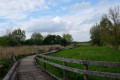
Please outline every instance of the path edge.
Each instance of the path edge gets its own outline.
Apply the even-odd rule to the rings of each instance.
[[[40,69],[46,73],[53,78],[55,79],[53,80],[63,80],[61,79],[47,71],[37,64],[36,59],[34,57],[34,62],[37,68]]]

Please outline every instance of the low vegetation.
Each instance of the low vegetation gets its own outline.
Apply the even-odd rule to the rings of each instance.
[[[72,49],[60,51],[60,52],[49,55],[50,56],[65,58],[75,59],[84,60],[100,61],[115,62],[120,62],[120,57],[119,59],[120,55],[120,50],[116,50],[112,48],[105,47],[93,46],[80,46],[80,47]],[[93,65],[89,65],[88,68],[89,70],[96,71],[109,72],[116,73],[120,73],[120,68],[113,67],[97,66]],[[63,78],[63,72],[62,72],[63,70],[61,69],[48,64],[47,65],[47,71],[48,71],[61,78],[62,80]],[[73,72],[68,71],[68,80],[83,80],[83,76],[82,74],[78,74]],[[89,76],[89,79],[92,80],[118,80],[116,79],[109,78],[103,77],[93,76]],[[67,63],[67,66],[74,67],[74,68],[83,69],[83,65],[79,64],[69,63]],[[48,60],[55,63],[63,65],[63,63],[62,62],[50,59],[46,59]],[[43,66],[43,63],[41,62],[38,63]]]
[[[3,80],[3,78],[7,73],[11,67],[12,66],[11,59],[3,59],[1,60],[0,61],[0,80]]]

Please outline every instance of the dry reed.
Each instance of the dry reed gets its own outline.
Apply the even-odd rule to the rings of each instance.
[[[9,47],[4,47],[0,46],[0,59],[3,59],[10,58],[12,54],[16,55],[21,54],[27,54],[39,52],[41,50],[43,50],[48,51],[50,48],[55,49],[59,47],[60,48],[64,48],[62,46],[58,45],[43,45],[41,46],[23,46]]]

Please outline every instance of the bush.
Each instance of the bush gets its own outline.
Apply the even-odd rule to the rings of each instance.
[[[7,74],[9,70],[12,66],[11,59],[2,59],[4,60],[0,60],[1,67],[0,68],[0,80],[2,80],[6,74]]]

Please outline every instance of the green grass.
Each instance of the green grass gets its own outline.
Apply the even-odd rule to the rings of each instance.
[[[97,61],[95,60],[99,61],[103,61],[116,62],[120,62],[120,50],[116,50],[111,48],[105,47],[91,46],[80,46],[80,47],[72,49],[60,51],[60,52],[53,54],[49,55],[51,56],[60,57],[64,58],[63,57],[67,58],[76,59],[84,60],[82,59],[86,60],[84,59],[90,60]]]
[[[66,50],[61,51],[57,53],[51,54],[49,56],[59,57],[64,58],[62,57],[66,58],[75,59],[84,60],[99,61],[115,62],[120,62],[120,50],[116,50],[111,48],[106,47],[90,46],[80,46],[80,47],[72,49]],[[115,73],[120,73],[120,68],[114,67],[97,66],[94,65],[89,65],[88,68],[89,70],[94,71],[108,72]],[[62,80],[63,78],[62,69],[55,67],[51,65],[47,64],[47,71],[48,71],[57,76],[61,78]],[[83,74],[80,74],[68,71],[67,74],[68,72],[68,80],[83,80]],[[104,77],[94,76],[89,76],[89,80],[120,80],[118,79],[108,78]],[[79,64],[71,63],[67,63],[67,66],[74,67],[74,68],[83,69],[83,65]],[[53,60],[49,59],[46,59],[48,60],[55,63],[60,64],[64,64],[60,61]],[[41,62],[38,63],[41,64],[43,67],[43,63]]]

